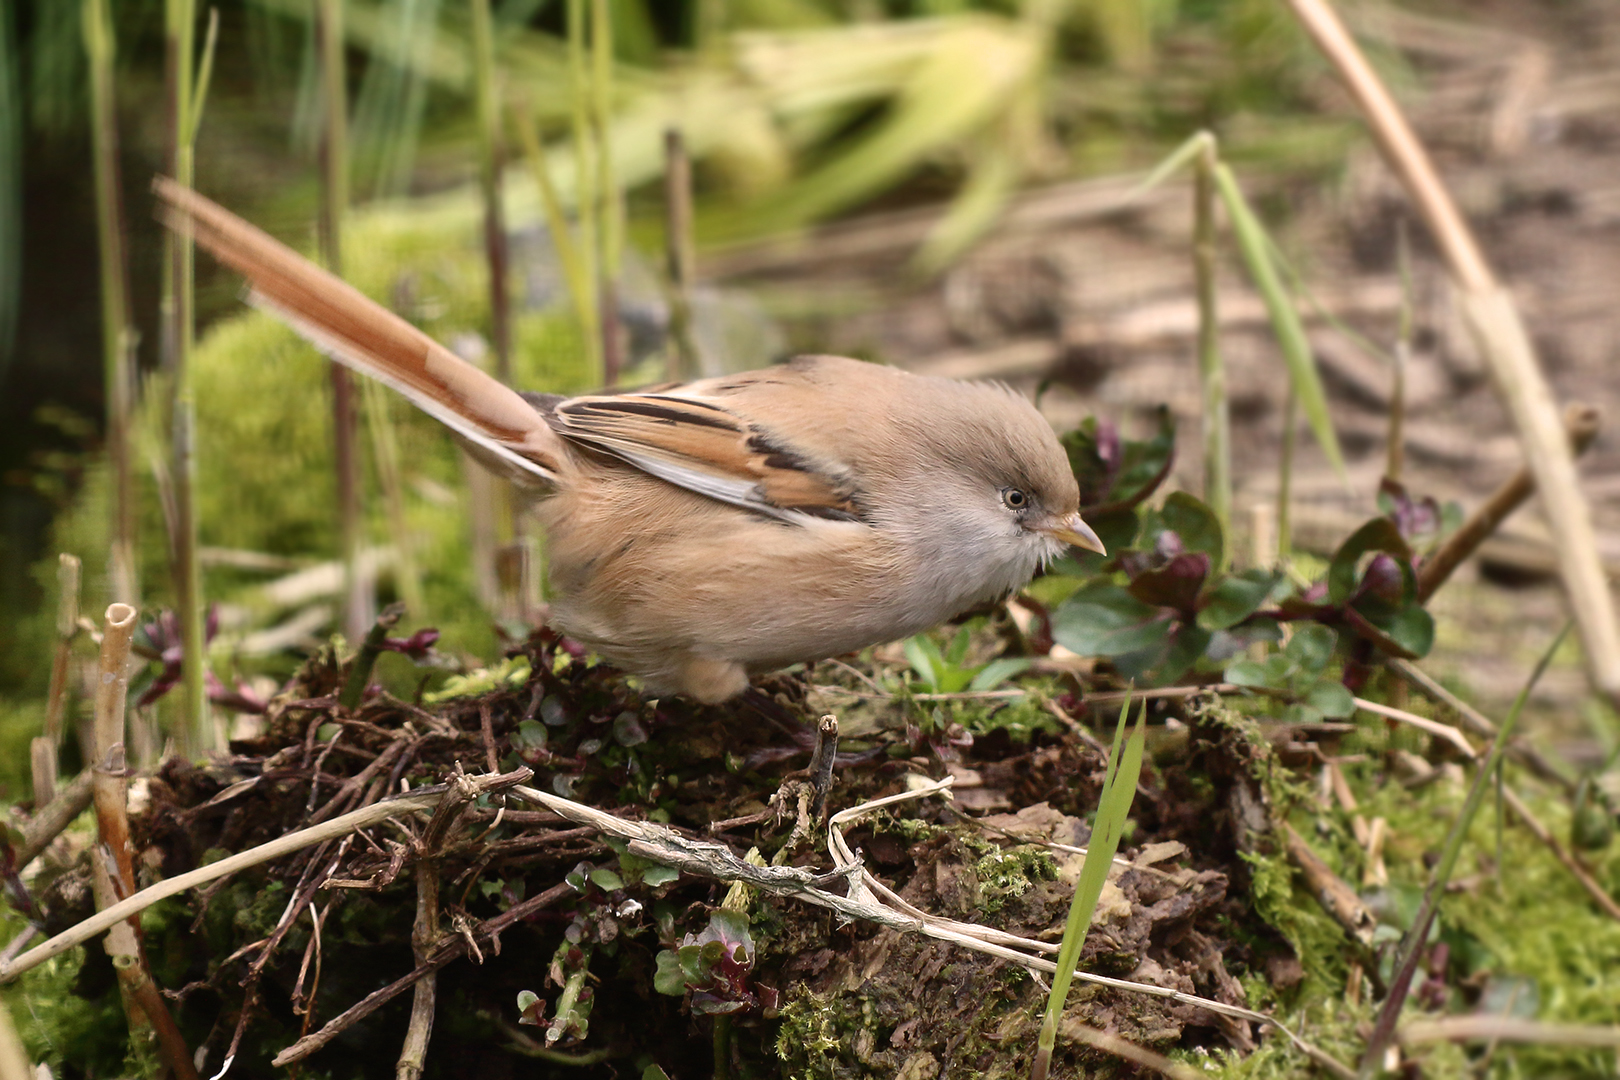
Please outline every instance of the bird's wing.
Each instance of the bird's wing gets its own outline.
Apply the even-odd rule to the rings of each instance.
[[[389,385],[507,471],[532,483],[554,484],[568,452],[534,407],[511,389],[459,357],[403,319],[234,214],[166,177],[154,183],[166,224],[181,234],[189,230],[201,246],[247,279],[251,302],[279,317],[333,359]]]
[[[641,392],[579,397],[557,404],[548,418],[562,437],[620,459],[670,483],[728,503],[780,517],[802,514],[845,520],[861,518],[858,495],[846,469],[837,462],[806,452],[740,408],[741,398],[715,394],[717,379]],[[731,385],[754,381],[769,373],[751,373],[731,380]]]

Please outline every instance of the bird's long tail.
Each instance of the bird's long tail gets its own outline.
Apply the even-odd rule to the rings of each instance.
[[[219,260],[243,275],[250,286],[249,302],[274,314],[336,361],[388,385],[455,432],[505,472],[513,472],[530,483],[554,484],[568,456],[562,441],[533,407],[515,392],[362,293],[224,208],[165,177],[153,182],[164,222],[178,233],[190,228],[197,242]]]

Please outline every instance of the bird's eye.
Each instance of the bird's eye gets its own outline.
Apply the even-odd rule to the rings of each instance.
[[[1001,495],[1005,506],[1013,510],[1023,510],[1029,503],[1029,497],[1022,490],[1015,488],[1007,488],[1002,490]]]

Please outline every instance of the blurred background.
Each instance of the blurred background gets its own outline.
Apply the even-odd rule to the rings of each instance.
[[[340,207],[343,275],[455,349],[530,389],[564,393],[759,366],[801,351],[837,352],[955,377],[1004,379],[1032,392],[1060,429],[1096,414],[1145,435],[1165,405],[1180,424],[1175,482],[1198,491],[1201,476],[1191,182],[1184,170],[1142,189],[1142,177],[1198,131],[1209,130],[1270,232],[1320,367],[1349,480],[1336,473],[1287,403],[1288,378],[1262,303],[1222,225],[1216,291],[1233,429],[1234,510],[1240,563],[1270,562],[1278,546],[1279,459],[1298,428],[1288,526],[1300,559],[1332,548],[1371,509],[1388,454],[1395,355],[1405,356],[1401,476],[1411,491],[1471,508],[1520,465],[1519,444],[1453,305],[1443,270],[1335,79],[1280,3],[1259,0],[349,0],[233,0],[189,11],[195,187],[304,251],[328,250],[322,208]],[[486,661],[537,607],[543,552],[432,422],[381,395],[355,392],[354,498],[343,502],[326,363],[288,332],[240,304],[236,278],[197,258],[194,350],[177,352],[167,241],[152,214],[151,178],[175,165],[174,0],[9,0],[0,23],[0,779],[13,799],[27,789],[27,742],[43,724],[58,612],[60,552],[81,558],[83,613],[127,587],[145,612],[152,739],[176,728],[175,663],[187,550],[196,552],[218,731],[227,734],[332,630],[366,625],[379,603],[409,601],[408,627],[436,626],[446,657]],[[1559,398],[1612,406],[1620,391],[1620,8],[1595,0],[1396,4],[1364,0],[1343,12],[1410,115],[1524,311]],[[1502,703],[1564,613],[1544,527],[1526,510],[1438,600],[1436,668],[1489,703]],[[1572,649],[1539,690],[1544,734],[1573,759],[1602,760],[1616,728],[1584,686]],[[1620,568],[1620,440],[1605,434],[1582,462],[1609,565]],[[123,265],[129,331],[108,336],[104,266]],[[446,675],[391,655],[382,674],[407,691]],[[121,504],[129,506],[127,582],[108,577]],[[176,472],[174,422],[188,415],[194,482]],[[691,187],[668,182],[672,131],[691,162]],[[323,50],[320,8],[341,12],[340,49]],[[333,152],[333,85],[344,132]],[[106,183],[98,232],[97,153]]]

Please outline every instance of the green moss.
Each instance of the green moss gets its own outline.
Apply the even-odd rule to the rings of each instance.
[[[1057,864],[1052,855],[1045,849],[1021,846],[984,854],[973,866],[983,899],[982,910],[989,915],[999,911],[1007,899],[1023,895],[1041,881],[1051,881],[1057,879]]]

